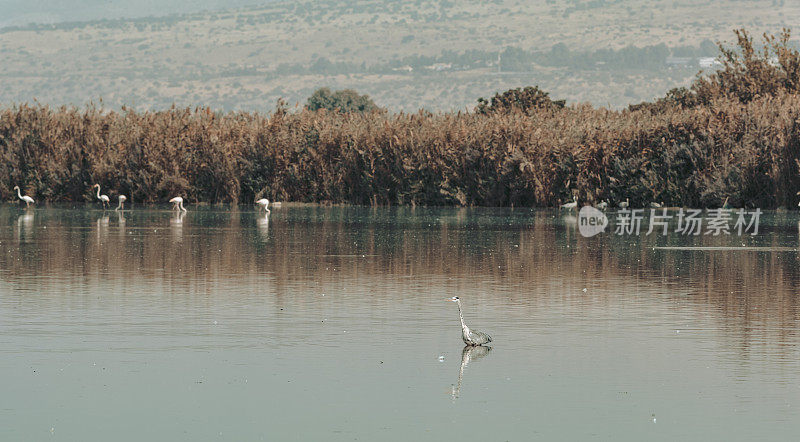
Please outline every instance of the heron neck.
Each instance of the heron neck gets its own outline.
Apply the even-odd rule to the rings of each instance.
[[[181,200],[179,204],[181,210],[185,212],[186,210],[183,205],[183,200]]]
[[[100,199],[100,187],[98,184],[97,189],[97,198]]]
[[[19,199],[23,199],[22,198],[21,192],[19,187],[17,187],[17,190]]]
[[[458,303],[459,315],[463,331],[464,330],[468,330],[468,328],[465,323],[463,317],[462,309],[460,300],[458,300],[457,305]]]

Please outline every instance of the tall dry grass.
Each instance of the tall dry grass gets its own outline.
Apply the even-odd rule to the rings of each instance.
[[[800,95],[781,93],[742,103],[735,99],[718,99],[708,105],[689,109],[675,108],[658,113],[646,111],[613,111],[577,105],[558,111],[481,115],[464,113],[358,114],[302,111],[293,115],[281,108],[269,115],[244,113],[216,114],[207,109],[174,109],[158,112],[104,112],[95,107],[54,109],[40,105],[20,105],[0,111],[0,196],[12,200],[12,187],[17,184],[38,200],[58,201],[92,200],[91,185],[98,182],[108,194],[124,193],[138,202],[161,201],[178,193],[195,202],[250,202],[262,196],[275,200],[369,204],[395,204],[517,206],[549,206],[572,199],[573,193],[585,202],[630,200],[637,205],[660,200],[672,205],[697,206],[718,205],[727,196],[736,205],[770,207],[794,204],[795,193],[800,189],[796,165],[800,156]]]

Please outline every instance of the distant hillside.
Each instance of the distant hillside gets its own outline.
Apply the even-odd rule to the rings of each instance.
[[[271,110],[279,97],[301,104],[317,87],[353,88],[372,97],[378,105],[408,112],[422,107],[433,110],[471,109],[479,97],[517,86],[538,85],[556,98],[618,107],[658,96],[673,87],[688,84],[700,68],[716,55],[715,40],[731,41],[733,28],[744,27],[755,33],[777,31],[800,20],[800,3],[777,0],[655,0],[434,1],[334,0],[289,2],[217,12],[201,12],[160,17],[9,27],[0,31],[0,104],[33,101],[54,104],[80,104],[101,98],[106,106],[130,105],[138,109],[204,105],[223,110]]]
[[[150,16],[161,16],[171,14],[183,14],[225,8],[248,6],[270,3],[275,0],[194,0],[190,2],[179,0],[71,0],[67,2],[60,0],[2,0],[2,7],[3,14],[0,18],[0,28],[10,26],[23,26],[32,23],[55,23],[107,19],[136,18]]]

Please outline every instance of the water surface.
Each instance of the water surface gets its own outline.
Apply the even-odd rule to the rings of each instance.
[[[31,209],[0,205],[0,439],[9,440],[503,440],[794,440],[800,432],[800,372],[798,218],[795,212],[766,213],[758,236],[580,236],[573,216],[550,210],[315,207],[286,206],[273,210],[269,219],[251,209],[195,209],[184,215],[151,208],[118,213],[89,207]],[[463,299],[467,324],[494,337],[491,349],[464,349],[456,306],[444,299],[456,295]]]

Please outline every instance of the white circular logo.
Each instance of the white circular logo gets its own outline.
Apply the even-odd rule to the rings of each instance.
[[[603,232],[608,225],[608,219],[603,212],[591,206],[585,206],[580,209],[578,217],[578,225],[580,234],[585,237],[591,237]]]

